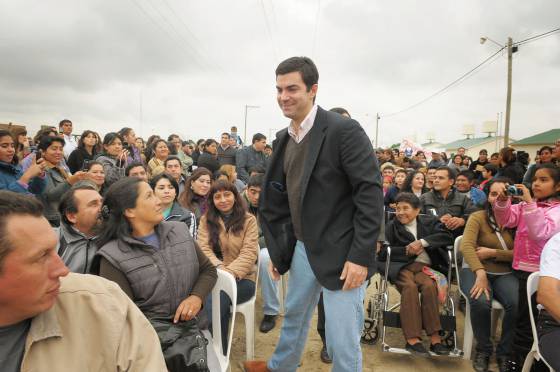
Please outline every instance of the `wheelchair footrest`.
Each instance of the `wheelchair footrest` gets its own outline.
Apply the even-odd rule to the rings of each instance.
[[[383,326],[387,327],[398,328],[402,328],[402,325],[399,312],[387,311],[383,311]],[[454,332],[456,329],[456,321],[455,316],[444,315],[440,315],[440,319],[442,330],[447,331]]]

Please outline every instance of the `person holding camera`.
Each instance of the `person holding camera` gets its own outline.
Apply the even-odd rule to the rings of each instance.
[[[519,285],[518,316],[510,361],[510,365],[516,364],[519,368],[531,348],[533,341],[529,313],[529,305],[533,306],[533,312],[537,314],[536,303],[528,304],[526,293],[527,279],[532,272],[539,271],[541,253],[548,240],[560,230],[560,169],[551,163],[537,165],[532,185],[533,198],[527,186],[515,183],[514,187],[502,184],[498,190],[499,196],[493,204],[493,208],[497,224],[506,228],[517,228],[514,244],[513,265],[514,275],[519,279]],[[519,200],[519,204],[512,204],[513,199]]]
[[[117,133],[111,132],[106,134],[103,140],[103,152],[95,160],[102,164],[105,172],[105,187],[107,188],[111,185],[125,176],[125,170],[127,166],[127,159],[129,155],[129,151],[123,148],[123,142],[122,137]]]

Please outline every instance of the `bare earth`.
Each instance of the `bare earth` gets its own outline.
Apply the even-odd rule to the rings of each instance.
[[[418,372],[424,371],[445,372],[449,371],[460,372],[473,371],[470,361],[459,358],[422,358],[384,352],[381,351],[380,341],[375,345],[362,345],[363,361],[363,372],[386,371],[388,367],[391,372],[407,372],[411,371]],[[259,292],[256,305],[255,338],[255,359],[265,360],[271,356],[279,337],[282,317],[278,318],[276,326],[271,332],[265,334],[258,332],[258,327],[262,318],[262,300]],[[319,354],[322,346],[321,340],[316,331],[317,314],[315,314],[312,321],[305,350],[303,356],[303,365],[297,370],[307,372],[330,371],[331,366],[321,362]],[[243,372],[242,364],[245,359],[245,326],[242,314],[237,314],[231,355],[232,372]],[[389,329],[387,338],[389,345],[396,347],[404,347],[405,342],[400,329]],[[458,311],[457,316],[458,330],[458,343],[462,347],[463,327],[464,318],[462,313]],[[398,292],[391,287],[391,295],[394,300],[398,299]],[[372,284],[368,289],[366,297],[375,292]],[[491,365],[491,370],[497,370],[494,361]]]

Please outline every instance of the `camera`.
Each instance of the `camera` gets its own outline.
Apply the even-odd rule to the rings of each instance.
[[[516,196],[522,196],[523,194],[522,190],[518,189],[516,186],[512,185],[508,185],[506,188],[506,193],[507,195]]]

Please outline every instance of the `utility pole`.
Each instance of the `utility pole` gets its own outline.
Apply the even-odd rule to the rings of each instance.
[[[379,126],[379,122],[380,118],[379,113],[376,113],[376,126],[375,143],[375,149],[379,148],[378,147],[378,140]]]
[[[507,147],[509,143],[510,116],[511,106],[512,81],[512,65],[513,43],[512,38],[508,37],[507,47],[508,57],[508,66],[507,87],[506,110],[505,120],[504,137],[504,147]]]
[[[245,105],[244,124],[244,135],[243,140],[245,145],[247,145],[247,112],[249,108],[259,108],[260,106],[249,105]]]

